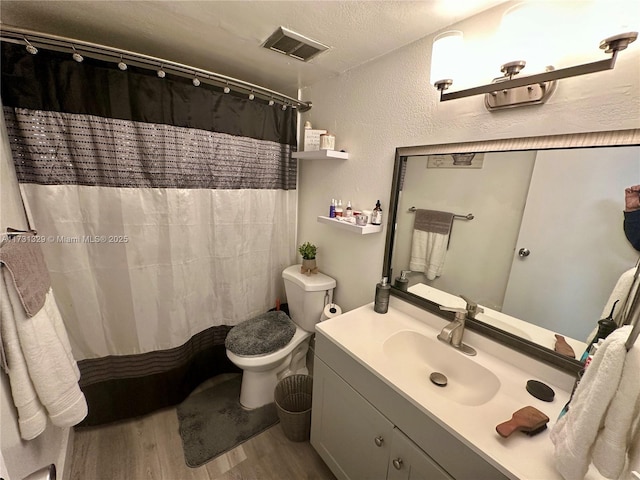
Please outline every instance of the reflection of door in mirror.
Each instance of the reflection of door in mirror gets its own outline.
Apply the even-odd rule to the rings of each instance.
[[[537,155],[511,271],[502,309],[519,318],[584,341],[603,315],[603,308],[620,274],[633,266],[635,258],[622,234],[623,191],[625,187],[640,180],[640,159],[628,148],[570,149],[562,152],[562,162],[558,161],[558,151],[540,151]],[[532,252],[524,258],[517,254],[522,247]]]
[[[410,284],[426,283],[432,287],[457,295],[462,294],[490,308],[501,310],[512,258],[512,253],[517,237],[536,152],[499,152],[485,154],[483,168],[477,169],[426,168],[428,157],[409,157],[406,167],[403,189],[399,200],[393,260],[394,271],[405,270],[409,263],[414,221],[414,214],[408,211],[410,207],[447,211],[457,214],[473,213],[474,220],[454,219],[442,275],[431,282],[424,276],[414,271],[410,276]]]
[[[482,169],[426,168],[427,156],[408,157],[402,192],[399,197],[396,233],[393,255],[393,272],[405,270],[409,262],[414,216],[407,210],[412,206],[461,214],[474,213],[474,221],[454,220],[442,275],[431,282],[419,272],[410,273],[410,284],[423,283],[455,295],[463,294],[483,305],[555,331],[584,341],[600,318],[605,303],[620,274],[635,264],[637,253],[626,241],[622,229],[623,189],[640,181],[640,161],[637,147],[606,148],[486,153]],[[525,231],[531,231],[547,242],[539,246],[524,239]],[[528,248],[532,253],[527,257],[518,256],[519,248]],[[511,287],[510,272],[518,277],[517,286]]]

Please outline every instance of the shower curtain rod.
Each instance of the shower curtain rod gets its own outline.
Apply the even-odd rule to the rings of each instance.
[[[302,112],[308,111],[312,107],[312,102],[304,102],[284,94],[247,82],[231,77],[164,59],[129,51],[70,38],[29,30],[2,24],[0,28],[0,41],[41,48],[73,54],[77,53],[101,60],[122,62],[141,67],[156,70],[169,71],[180,76],[190,78],[196,78],[201,82],[210,83],[223,88],[228,87],[232,89],[282,104],[284,110],[288,105]]]

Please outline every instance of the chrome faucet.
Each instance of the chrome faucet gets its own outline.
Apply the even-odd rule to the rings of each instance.
[[[473,319],[475,319],[477,314],[479,313],[483,313],[484,309],[481,307],[475,302],[462,295],[459,296],[464,300],[465,300],[466,304],[467,317]]]
[[[455,312],[454,320],[444,327],[437,337],[440,340],[451,345],[453,347],[460,350],[467,355],[473,356],[477,354],[476,350],[462,342],[466,320],[469,310],[465,308],[448,307],[440,306],[440,310]]]

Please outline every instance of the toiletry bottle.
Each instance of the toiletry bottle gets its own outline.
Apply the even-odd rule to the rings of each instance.
[[[371,223],[374,225],[381,225],[382,223],[382,211],[380,203],[380,201],[378,200],[374,209],[372,213],[372,218]]]
[[[321,135],[320,136],[320,149],[323,150],[334,150],[335,148],[335,136],[331,134],[331,133],[327,131],[327,132]]]
[[[599,339],[598,342],[592,345],[587,358],[585,361],[584,368],[586,370],[590,364],[597,351],[604,341],[604,339]]]
[[[403,270],[400,276],[396,278],[394,286],[400,289],[400,290],[407,291],[408,287],[408,280],[407,276],[410,271],[404,270]]]
[[[331,202],[329,212],[329,217],[331,218],[335,218],[336,215],[335,214],[336,203],[335,199],[332,199]]]
[[[335,217],[341,217],[343,216],[343,212],[342,201],[339,199],[337,204],[335,208]]]
[[[387,313],[388,309],[390,293],[390,286],[388,283],[388,277],[383,277],[380,283],[376,284],[376,289],[374,307],[374,311],[382,314]]]
[[[353,217],[353,211],[350,200],[349,202],[348,200],[346,209],[344,211],[344,217],[348,218]]]

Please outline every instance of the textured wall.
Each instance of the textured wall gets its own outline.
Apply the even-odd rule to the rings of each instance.
[[[436,90],[429,85],[430,52],[433,36],[429,36],[390,54],[302,91],[302,98],[313,102],[313,109],[302,116],[302,123],[309,119],[315,128],[326,128],[336,135],[336,148],[349,151],[349,160],[312,160],[300,162],[298,242],[311,241],[319,246],[319,269],[337,279],[336,301],[346,311],[373,301],[375,285],[379,280],[382,269],[385,239],[384,233],[361,236],[316,222],[317,215],[327,215],[331,197],[351,200],[354,206],[371,209],[379,198],[387,214],[395,150],[397,146],[441,143],[634,128],[640,128],[640,46],[637,42],[620,54],[615,70],[560,81],[556,93],[545,105],[491,112],[484,109],[482,96],[438,103]],[[505,7],[498,7],[454,26],[463,30],[467,39],[481,39],[495,28]],[[594,60],[607,58],[594,46]]]

